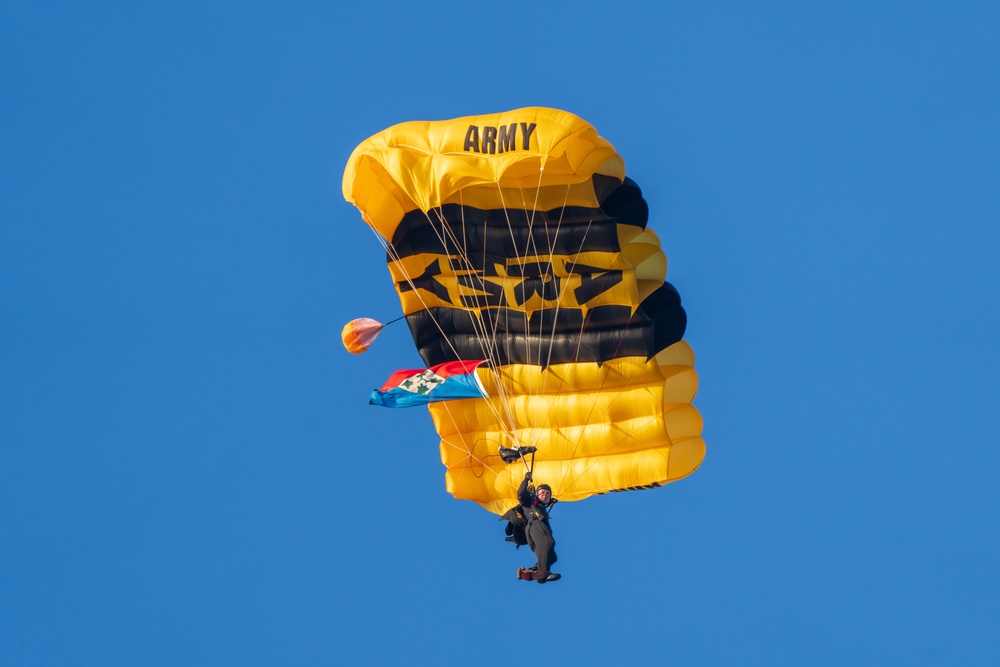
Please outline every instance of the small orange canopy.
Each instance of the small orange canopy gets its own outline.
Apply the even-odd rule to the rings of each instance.
[[[375,340],[384,325],[376,320],[369,318],[358,318],[347,323],[342,330],[342,340],[345,347],[351,354],[360,354],[366,351]]]

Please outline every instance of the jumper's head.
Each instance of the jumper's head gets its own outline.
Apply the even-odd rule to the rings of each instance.
[[[542,484],[537,487],[535,493],[536,497],[540,502],[544,504],[548,504],[552,497],[552,492],[550,486],[546,484]]]

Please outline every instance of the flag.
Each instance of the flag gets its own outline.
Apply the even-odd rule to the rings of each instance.
[[[394,372],[380,390],[373,390],[370,399],[370,404],[386,407],[408,407],[442,401],[469,398],[481,398],[487,396],[486,391],[476,376],[475,369],[485,361],[466,361],[458,360],[437,365],[425,370],[420,369],[402,370]]]

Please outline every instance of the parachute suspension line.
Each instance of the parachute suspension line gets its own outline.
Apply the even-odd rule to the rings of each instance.
[[[462,249],[448,224],[442,210],[434,209],[441,227],[441,233],[438,233],[433,221],[426,211],[425,217],[441,243],[443,252],[447,255],[451,255],[448,245],[449,237],[455,246],[455,252],[466,262],[474,276],[476,271],[471,267],[467,254]],[[489,363],[494,361],[491,353],[484,345],[484,336],[479,335],[485,331],[476,317],[470,315],[470,322],[477,336],[476,338],[484,357]],[[482,285],[483,281],[479,276],[475,276]],[[478,304],[479,295],[475,295]]]
[[[635,378],[638,376],[645,364],[639,370],[632,374],[625,386],[621,389],[616,397],[612,401],[605,410],[602,416],[606,415],[610,409],[610,407],[624,392]],[[622,331],[622,334],[619,340],[612,358],[616,358],[617,353],[620,348],[626,334],[636,311],[633,311]],[[603,379],[599,388],[603,389],[604,380]],[[647,358],[646,363],[650,362]],[[593,412],[593,408],[592,406],[591,412]]]
[[[499,318],[500,309],[498,306],[492,318],[491,334],[487,337],[496,353],[497,357],[494,361],[493,370],[496,383],[505,397],[507,388],[499,361],[500,357],[500,352],[497,340],[497,333],[500,325]],[[481,273],[477,274],[484,293],[488,292],[481,277],[486,275],[487,261],[488,220],[484,217],[482,234],[483,240]],[[508,420],[508,426],[511,433],[514,446],[519,448],[518,425],[509,406],[509,401],[505,401],[504,406]],[[460,191],[459,195],[462,208],[463,231],[466,225],[464,203],[464,192]],[[510,336],[505,336],[505,359],[510,357]],[[505,319],[504,330],[509,332],[509,309],[503,309]],[[466,248],[465,260],[475,275],[473,267]],[[489,311],[489,308],[481,308],[480,311]],[[477,306],[479,302],[477,294]]]
[[[522,190],[521,204],[525,212],[527,225],[527,236],[522,254],[513,232],[513,228],[503,191],[497,181],[498,194],[504,211],[520,276],[522,280],[522,286],[525,278],[527,260],[534,234],[533,227],[537,210],[536,205],[542,177],[542,171],[540,167],[538,183],[536,189],[535,203],[529,211],[524,200]],[[523,313],[523,317],[525,333],[524,338],[525,352],[527,356],[525,361],[529,366],[532,362],[531,337],[531,315],[529,308],[528,299],[525,294]],[[509,313],[511,309],[507,308],[507,321],[509,325]],[[528,389],[529,397],[531,392],[530,383]]]
[[[566,212],[566,204],[569,200],[569,194],[572,187],[571,183],[566,183],[566,193],[560,210],[554,238],[549,236],[549,224],[544,225],[548,257],[548,267],[544,276],[539,276],[542,281],[542,300],[547,302],[546,284],[555,278],[555,268],[553,264],[555,253],[555,243],[559,236],[559,230]],[[543,366],[542,361],[542,349],[545,344],[545,322],[539,317],[538,326],[538,347],[537,362],[541,369],[541,382],[536,381],[530,390],[533,400],[544,395],[549,375],[548,367],[552,357],[552,343],[549,344],[549,352]],[[538,258],[544,254],[539,252],[534,233],[534,224],[535,216],[538,212],[538,199],[541,195],[542,183],[545,167],[540,167],[538,171],[538,182],[535,187],[535,198],[531,205],[528,240],[534,248],[534,256]],[[567,280],[563,280],[556,298],[556,307],[552,322],[553,340],[555,335],[555,328],[559,318],[559,310]],[[521,205],[527,209],[527,201],[524,195],[524,188],[520,187]],[[544,424],[550,424],[551,404]]]
[[[410,276],[404,272],[404,275],[415,293],[420,300],[425,312],[429,314],[444,339],[451,349],[457,360],[461,358],[442,329],[439,323],[426,303],[417,290]],[[484,399],[486,405],[494,415],[501,426],[510,434],[509,427],[489,398]],[[386,247],[387,252],[392,256],[395,252],[390,247]],[[452,417],[453,426],[458,430],[458,426]],[[398,257],[393,261],[397,261],[398,267]],[[449,417],[451,417],[450,409],[449,412]]]
[[[445,409],[453,425],[461,438],[464,449],[459,448],[451,442],[447,442],[448,446],[464,452],[471,459],[494,475],[498,479],[506,477],[507,484],[512,488],[516,488],[509,474],[504,476],[502,471],[497,471],[484,460],[475,456],[474,452],[474,448],[470,448],[461,431],[457,429],[457,423],[452,414],[447,402],[440,403]],[[463,466],[460,470],[458,479],[455,481],[460,481],[468,468]],[[443,438],[441,442],[446,442]]]
[[[483,248],[482,252],[483,266],[478,273],[468,253],[467,238],[467,222],[465,218],[464,192],[459,191],[463,234],[464,239],[461,250],[461,256],[473,276],[478,280],[481,287],[480,291],[487,295],[486,283],[483,278],[486,274],[486,245],[487,237],[485,219],[483,226]],[[499,357],[499,349],[496,339],[498,318],[494,318],[487,336],[487,322],[480,320],[484,338],[488,341],[495,357],[491,358],[494,373],[498,375]],[[476,302],[480,315],[485,311],[489,311],[489,302],[481,302],[480,294],[475,294]]]
[[[555,311],[549,334],[549,348],[546,355],[542,380],[532,388],[532,394],[536,396],[544,395],[549,377],[547,370],[550,363],[562,300],[570,281],[564,280],[560,288],[556,303]],[[563,206],[561,210],[554,237],[549,237],[549,226],[545,226],[546,240],[548,245],[549,265],[549,270],[553,271],[554,253],[570,192],[572,186],[567,184]],[[593,395],[593,403],[584,424],[589,423],[600,400],[603,389],[612,374],[611,368],[617,370],[617,366],[613,366],[601,377],[597,390]],[[609,413],[611,408],[625,393],[635,379],[643,370],[644,366],[640,365],[630,375],[625,384],[603,411],[601,416],[605,416]],[[589,309],[583,320],[578,336],[578,341],[573,363],[578,363],[579,355],[582,345],[582,337],[587,325],[591,312]],[[616,358],[635,312],[634,310],[620,336],[615,351],[611,356],[610,363]],[[576,253],[577,258],[581,252],[594,222],[594,216],[591,216]],[[551,424],[551,416],[557,401],[548,401],[548,408],[544,424]],[[540,187],[535,192],[535,204],[531,209],[532,220],[537,211],[537,203]],[[575,457],[582,442],[576,441],[571,458]],[[610,451],[610,447],[592,461],[591,466],[595,465],[603,455]],[[528,242],[532,244],[536,242],[534,234],[529,231]],[[522,206],[527,203],[523,187],[521,189]],[[564,472],[562,482],[571,471],[567,468]],[[530,250],[526,244],[525,251],[525,258],[529,254]],[[511,229],[511,236],[513,241],[512,226],[508,217],[508,225]],[[613,446],[633,436],[628,435]],[[541,348],[540,348],[538,362],[541,366]],[[515,253],[519,252],[515,242]],[[535,245],[535,254],[539,254]],[[545,339],[541,338],[540,343]]]
[[[522,259],[513,230],[513,226],[510,218],[510,214],[507,208],[502,188],[498,182],[496,182],[497,190],[508,228],[516,261],[523,278],[525,262]],[[524,313],[525,340],[526,350],[528,354],[527,362],[530,364],[531,360],[530,347],[530,318],[526,307]],[[529,223],[528,237],[531,238],[531,228]],[[528,243],[526,243],[525,250],[525,258],[528,251]]]
[[[461,227],[464,235],[460,247],[456,238],[454,238],[455,243],[472,276],[478,279],[482,292],[487,293],[484,279],[486,268],[486,244],[485,221],[483,234],[484,246],[482,255],[483,259],[483,266],[481,272],[477,272],[471,261],[468,250],[467,222],[465,217],[464,192],[460,189],[459,196]],[[489,336],[485,335],[487,323],[481,320],[481,315],[488,305],[481,305],[480,295],[476,293],[475,298],[480,318],[479,323],[484,333],[483,337],[489,342],[490,350],[497,355],[490,358],[492,371],[497,375],[499,351],[496,341],[496,322],[494,322]],[[445,219],[442,208],[440,215],[444,229]],[[455,237],[454,231],[450,230]],[[502,392],[506,388],[501,388]]]
[[[454,232],[447,223],[447,219],[443,212],[443,207],[439,207],[437,213],[442,226],[442,233],[452,240],[460,257],[464,262],[470,272],[470,276],[478,280],[483,296],[488,292],[483,277],[486,273],[486,245],[487,237],[485,219],[483,231],[483,247],[482,251],[483,265],[478,273],[470,258],[468,251],[467,224],[465,217],[464,191],[458,190],[463,239],[460,244]],[[473,324],[474,328],[478,324],[477,332],[482,331],[482,338],[490,342],[490,350],[496,353],[497,358],[489,357],[494,373],[498,363],[499,349],[496,339],[499,318],[494,318],[492,329],[487,337],[486,323],[480,320]],[[476,304],[480,312],[489,309],[489,304],[481,302],[479,294],[475,294]],[[439,235],[439,240],[445,241]]]
[[[507,228],[510,233],[511,242],[518,265],[523,268],[523,264],[517,246],[517,240],[514,236],[514,228],[510,220],[510,214],[504,201],[503,192],[499,182],[496,182],[497,190],[500,195],[500,203],[503,208],[505,218],[507,222]],[[518,427],[516,420],[505,397],[502,399],[509,423],[509,429],[515,445],[519,447],[520,440],[517,436]],[[483,220],[483,256],[484,268],[483,273],[485,276],[486,248],[486,239],[487,237],[486,230],[488,222],[485,217]],[[493,370],[499,387],[504,385],[504,379],[500,371],[499,364],[493,363]],[[496,339],[497,325],[499,325],[499,317],[495,317],[497,321],[493,328],[492,342],[499,355],[499,349],[496,345]],[[529,324],[527,316],[525,316],[525,337],[527,338]],[[510,331],[509,327],[504,327],[508,334],[505,338],[506,342],[510,339],[509,335]],[[472,265],[466,254],[465,260],[471,270]],[[500,393],[506,394],[506,386]],[[482,277],[479,284],[483,284]],[[509,313],[507,322],[509,325]],[[507,351],[509,359],[509,347]],[[482,291],[487,292],[484,288]]]
[[[574,357],[574,365],[578,362],[579,352],[582,341],[582,334],[586,327],[587,322],[589,319],[591,311],[589,309],[584,317],[583,316],[580,332],[578,338],[577,348]],[[562,483],[569,471],[569,467],[563,466],[563,475],[560,480],[559,487],[562,488]],[[547,423],[550,418],[551,412],[554,402],[550,404],[546,418]],[[580,445],[580,441],[577,439],[573,452],[574,457],[576,451]],[[587,423],[586,421],[583,423],[584,427]]]
[[[508,226],[515,251],[515,255],[521,272],[521,277],[525,278],[525,266],[531,250],[531,246],[535,246],[535,257],[539,256],[538,249],[534,239],[534,226],[543,175],[544,167],[540,167],[538,181],[535,191],[535,198],[527,218],[528,230],[522,257],[513,234],[513,229],[503,192],[497,182],[498,191],[506,216]],[[537,359],[532,359],[532,349],[530,344],[531,332],[531,319],[527,304],[524,310],[525,333],[527,358],[529,364],[534,362],[540,365],[541,357],[541,347],[537,351]],[[519,188],[523,207],[525,203],[523,188]],[[540,318],[539,323],[539,341],[541,338],[541,332],[542,323]],[[526,305],[529,299],[524,299]],[[541,296],[544,301],[544,292]]]
[[[612,407],[627,391],[636,377],[643,372],[646,364],[636,365],[636,370],[629,376],[626,382],[604,409],[600,416],[604,417],[609,413]],[[601,379],[594,401],[585,423],[589,423],[610,373]],[[607,449],[597,455],[581,476],[600,460],[610,450],[634,435],[628,433],[627,435]],[[615,359],[636,311],[633,311],[626,325],[623,329],[614,353],[611,359]],[[580,445],[579,441],[574,447],[572,456],[574,457]],[[662,417],[662,413],[651,417],[652,421]],[[570,471],[566,470],[563,476],[563,482]],[[650,363],[647,358],[646,363]]]
[[[476,339],[481,351],[496,379],[495,383],[500,404],[507,416],[506,424],[490,400],[486,400],[498,421],[504,424],[505,429],[514,442],[517,443],[516,425],[509,404],[507,389],[501,380],[495,353],[496,348],[495,334],[491,337],[486,336],[486,325],[480,321],[476,315],[470,313],[469,317],[476,335]],[[439,207],[435,212],[441,225],[441,233],[439,234],[429,214],[425,211],[425,216],[441,243],[444,252],[450,255],[447,241],[449,237],[453,242],[456,252],[465,263],[472,275],[476,276],[482,287],[485,283],[476,272],[466,251],[455,235],[443,213],[443,209]],[[477,305],[480,305],[480,295],[474,295]],[[448,341],[457,359],[461,357]],[[447,336],[439,325],[438,329],[447,341]],[[464,206],[459,202],[462,212],[464,229]],[[490,349],[485,348],[484,341],[490,343]]]
[[[593,401],[589,412],[583,423],[589,424],[603,392],[604,385],[611,374],[613,368],[620,374],[615,363],[617,353],[620,347],[632,318],[631,315],[624,328],[615,351],[607,362],[609,370],[600,378],[597,390],[593,394]],[[619,391],[617,395],[605,409],[601,416],[606,416],[610,410],[611,405],[619,399],[624,393],[638,374],[642,372],[644,365],[639,367],[629,378],[624,387]],[[582,442],[578,440],[574,445],[572,452],[571,458],[575,458],[576,454]],[[606,451],[597,456],[592,464],[594,463],[609,450],[605,450]],[[568,470],[564,470],[563,478],[560,483],[565,480]]]
[[[449,346],[457,359],[461,358],[448,338],[437,319],[430,310],[427,303],[420,294],[410,275],[403,268],[401,264],[399,255],[388,241],[373,228],[369,226],[376,237],[380,244],[396,265],[403,270],[404,277],[425,310],[429,315],[445,341]],[[503,420],[491,402],[487,400],[486,404],[495,415],[500,423],[504,425]]]
[[[588,320],[592,311],[588,310],[582,321],[580,331],[578,335],[578,340],[576,348],[574,354],[574,359],[573,363],[575,364],[579,363],[579,354],[582,344],[582,333],[584,332]]]
[[[568,267],[564,267],[565,276],[556,299],[556,306],[549,337],[549,342],[543,374],[543,381],[539,393],[544,395],[549,375],[549,368],[551,361],[552,351],[562,300],[569,283],[569,274]],[[567,183],[563,204],[554,236],[550,239],[548,235],[548,227],[546,227],[546,239],[549,245],[549,258],[548,262],[550,269],[554,274],[554,251],[561,229],[570,192],[571,185]],[[590,227],[589,223],[579,247],[577,254],[581,251]],[[545,422],[549,424],[553,404],[550,403]],[[544,342],[544,333],[540,341],[540,346]]]
[[[611,375],[611,371],[617,367],[614,361],[623,341],[635,312],[633,311],[620,336],[615,351],[606,363],[610,365],[607,372],[602,372],[597,390],[593,392],[593,400],[591,408],[583,424],[589,424],[595,410],[601,398],[604,386]],[[606,416],[609,412],[612,404],[620,398],[642,370],[641,365],[631,376],[609,405],[605,409],[601,416]],[[579,333],[577,347],[574,357],[574,363],[578,362],[580,349],[582,345],[582,337],[591,311],[588,310]],[[581,252],[594,221],[593,215],[589,221],[576,256],[578,257]],[[581,440],[577,440],[573,447],[571,458],[575,458],[577,452],[582,444]],[[553,325],[550,341],[550,354],[554,341],[555,327]],[[545,421],[549,421],[553,404],[550,404],[549,411]],[[569,469],[564,469],[562,482],[569,473]]]
[[[535,198],[531,205],[530,214],[528,214],[528,208],[524,199],[524,186],[519,187],[518,190],[521,194],[521,206],[524,208],[528,224],[528,236],[524,242],[524,262],[521,262],[521,279],[525,278],[525,266],[531,256],[535,257],[537,266],[538,247],[535,243],[535,217],[538,213],[538,198],[541,194],[542,188],[542,179],[545,174],[545,166],[538,166],[538,182],[535,186]],[[525,349],[528,355],[528,363],[531,364],[531,314],[525,305],[524,314],[524,325],[527,332],[524,343]],[[503,199],[503,192],[501,191],[500,200],[504,205],[504,211],[507,212],[507,206]],[[543,285],[541,296],[543,302],[546,298]],[[541,363],[541,349],[539,349],[539,356],[536,362]],[[540,335],[542,323],[540,318],[538,322],[539,330]],[[510,226],[510,217],[508,216],[506,225]],[[531,247],[534,247],[534,255],[531,254]],[[497,183],[497,189],[501,185]],[[513,228],[510,232],[513,236]],[[529,300],[525,299],[525,304]]]
[[[569,281],[564,281],[556,305],[556,311],[549,337],[549,350],[545,366],[546,370],[550,363],[559,311],[561,307],[562,298]],[[597,390],[593,394],[593,402],[589,413],[583,424],[589,423],[600,400],[605,384],[611,376],[611,372],[602,373]],[[615,397],[605,408],[601,415],[606,416],[615,402],[620,399],[634,380],[643,370],[644,366],[638,366]],[[634,309],[627,323],[622,331],[614,352],[607,363],[613,364],[619,350],[636,311]],[[588,309],[579,333],[577,346],[574,358],[574,363],[578,363],[580,350],[582,345],[582,338],[591,311]],[[591,216],[575,256],[579,258],[594,221],[595,217]],[[555,405],[554,401],[549,403],[549,408],[546,415],[545,423],[550,423],[552,411]],[[550,244],[550,257],[549,264],[551,267],[554,256],[555,239]],[[582,443],[578,440],[574,445],[571,458],[575,457],[578,450]],[[568,184],[562,212],[564,214],[569,195],[570,185]],[[561,227],[562,217],[561,213],[556,233],[556,238]],[[595,464],[607,450],[597,457],[591,465]],[[564,469],[563,482],[570,470]],[[547,373],[544,378],[542,393],[544,393],[544,384],[548,378]],[[548,241],[548,227],[546,227],[546,233]]]
[[[637,367],[637,370],[631,374],[625,384],[608,404],[602,413],[602,417],[610,412],[611,407],[624,395],[634,380],[644,370],[644,365]],[[582,476],[605,455],[612,449],[626,440],[630,438],[635,438],[634,433],[629,433],[593,458],[592,463],[578,476],[578,480]],[[643,426],[663,417],[662,413],[650,416]],[[597,398],[586,421],[589,422],[594,409],[597,403]],[[598,395],[603,388],[606,378],[601,380],[598,391]],[[578,448],[580,443],[576,444],[571,457],[575,457]],[[571,471],[565,469],[562,480],[563,482]]]
[[[624,394],[635,379],[645,369],[645,364],[637,366],[635,371],[629,376],[625,384],[601,413],[601,417],[605,416],[610,412],[611,408]],[[593,393],[594,398],[590,411],[584,423],[589,423],[600,399],[601,394],[605,385],[611,374],[610,372],[601,376],[597,390]],[[617,354],[620,349],[632,320],[636,312],[638,307],[632,312],[625,326],[622,330],[614,352],[611,356],[609,363],[614,363],[613,360],[617,358]],[[597,456],[591,464],[591,466],[597,463],[600,458],[610,450],[609,448]],[[577,442],[574,446],[572,456],[575,457],[581,443]],[[631,436],[627,436],[611,447],[616,446]],[[569,472],[567,469],[563,476],[563,481]],[[582,341],[582,329],[581,331],[581,343]]]
[[[511,432],[516,443],[516,424],[514,424],[507,394],[507,389],[500,380],[500,376],[498,360],[499,352],[496,340],[496,326],[494,325],[491,335],[487,336],[487,325],[474,315],[470,314],[470,320],[477,335],[477,340],[492,371],[497,378],[498,393],[504,408],[507,413]],[[476,273],[476,269],[473,265],[464,244],[459,244],[457,237],[451,228],[442,210],[436,210],[442,229],[442,233],[439,238],[443,245],[445,252],[448,253],[446,239],[451,239],[457,253],[473,276],[478,280],[481,287],[480,291],[486,293],[485,282],[480,275]],[[473,296],[480,313],[486,310],[478,293]],[[461,205],[463,230],[465,225],[464,212],[464,205]],[[484,346],[484,341],[488,343],[489,351]],[[433,224],[428,215],[428,219],[433,229]],[[483,274],[486,274],[484,265]]]
[[[499,306],[492,318],[492,325],[489,338],[497,356],[493,368],[496,383],[504,393],[507,389],[499,363],[500,353],[497,341],[497,334],[500,324],[499,319]],[[488,220],[484,217],[482,235],[483,239],[481,276],[486,276],[487,260]],[[508,403],[504,404],[509,422],[508,426],[513,435],[513,445],[518,446],[519,440],[517,436],[518,427]],[[462,209],[463,230],[465,227],[464,192],[460,191],[460,201]],[[505,358],[509,359],[510,351],[510,337],[505,335]],[[503,309],[505,314],[505,331],[509,331],[509,314],[508,309]],[[466,254],[466,261],[472,269],[471,261]],[[486,292],[485,285],[480,277],[480,283],[485,288],[481,291]]]
[[[538,248],[534,228],[539,211],[538,207],[544,175],[544,165],[540,165],[532,202],[529,207],[523,184],[518,186],[521,201],[520,204],[526,215],[528,229],[525,244],[523,262],[520,256],[502,188],[497,182],[498,193],[503,206],[516,257],[517,257],[522,279],[526,278],[526,266],[529,255],[537,258],[543,255]],[[526,360],[528,364],[534,363],[541,365],[544,320],[539,317],[538,348],[533,359],[531,342],[531,315],[527,298],[525,298],[524,319]],[[548,228],[547,223],[544,227],[546,234],[546,240],[549,244],[549,265],[544,276],[537,276],[543,281],[541,299],[546,301],[546,278],[551,279],[554,272],[551,261],[554,248],[548,238]],[[536,378],[527,388],[529,396],[535,403],[544,391]],[[560,215],[560,224],[570,189],[568,183],[563,209]],[[535,456],[532,455],[532,469]],[[508,317],[509,322],[509,309],[507,309]],[[543,367],[542,374],[546,372]]]
[[[438,237],[446,254],[450,254],[447,240],[451,240],[460,259],[464,261],[472,277],[476,278],[483,289],[479,290],[485,292],[485,284],[472,265],[464,243],[460,243],[450,226],[443,212],[443,208],[440,207],[434,211],[441,226],[441,234],[438,233],[429,215],[425,211],[425,216]],[[484,345],[484,340],[485,326],[481,321],[470,315],[470,321],[477,335],[477,339],[484,356],[490,364],[495,365],[495,360],[492,355],[492,348],[488,351]],[[477,304],[481,311],[480,295],[473,295]],[[464,207],[462,207],[462,221],[464,234]]]
[[[635,438],[634,433],[629,433],[610,445],[603,451],[593,458],[589,465],[577,475],[575,479],[567,486],[563,486],[562,481],[564,482],[570,471],[568,470],[564,472],[563,478],[560,483],[560,487],[564,494],[589,472],[591,468],[599,462],[603,456],[620,444],[631,438]],[[659,418],[657,415],[653,415],[644,421],[640,428],[649,424]]]
[[[535,191],[535,198],[529,213],[525,210],[528,228],[523,257],[513,231],[513,226],[503,189],[500,185],[499,181],[495,181],[500,202],[503,209],[520,275],[524,280],[527,260],[530,250],[530,246],[534,244],[534,234],[533,229],[544,172],[544,166],[540,166]],[[531,339],[531,315],[527,305],[529,300],[525,297],[525,307],[523,311],[525,334],[525,348],[527,355],[526,363],[531,364],[532,360]],[[506,341],[510,342],[509,313],[509,308],[507,308]],[[526,210],[523,188],[519,188],[521,195],[521,204]],[[518,425],[511,415],[511,428],[518,431]],[[537,394],[537,387],[532,390],[529,385],[529,395]],[[540,360],[541,349],[539,347],[538,354]],[[539,327],[543,326],[539,318]]]
[[[460,357],[441,327],[437,319],[429,309],[428,305],[420,293],[412,278],[402,265],[400,256],[396,252],[391,243],[386,240],[372,228],[372,229],[383,248],[397,266],[402,270],[404,277],[411,288],[414,294],[437,327],[445,341],[449,346],[458,360]]]
[[[531,214],[529,220],[529,232],[525,250],[526,256],[528,252],[528,243],[534,247],[534,256],[538,257],[539,254],[534,235],[533,228],[535,221],[535,217],[538,212],[538,202],[540,195],[544,173],[544,165],[540,165],[539,168],[538,180],[536,184],[534,200],[531,209]],[[540,366],[541,358],[541,343],[543,335],[543,325],[542,318],[539,318],[539,337],[538,356],[537,361]],[[545,287],[544,276],[539,276],[543,281],[542,293],[540,295],[543,302],[545,301]],[[553,270],[550,262],[548,270],[546,274],[548,276]],[[548,232],[547,224],[544,228],[547,236]],[[523,199],[523,187],[521,190]],[[536,387],[535,395],[538,395]],[[551,245],[550,247],[550,258],[551,256]]]
[[[556,310],[549,336],[549,347],[546,362],[546,369],[548,369],[551,357],[559,311],[562,300],[569,283],[566,279],[560,288],[560,292],[557,301]],[[581,327],[578,337],[577,347],[574,354],[574,364],[578,362],[579,353],[582,342],[582,336],[591,312],[589,308],[582,321]],[[575,256],[576,258],[581,253],[593,223],[593,217],[591,217],[582,237]],[[555,401],[551,401],[546,415],[545,423],[550,423],[552,411],[555,405]],[[566,197],[564,201],[563,212],[565,209],[565,203],[568,202],[569,188],[567,187]],[[561,227],[562,214],[556,231]],[[547,383],[548,375],[545,375],[545,382]],[[554,258],[554,252],[549,256]]]
[[[495,325],[488,336],[487,323],[470,314],[471,320],[479,338],[480,347],[484,349],[484,353],[491,363],[491,367],[495,369],[498,364],[498,347],[496,343],[496,328]],[[451,239],[460,258],[464,262],[472,277],[479,281],[480,291],[487,294],[486,283],[473,265],[467,251],[467,247],[465,243],[460,244],[454,232],[447,223],[447,219],[443,216],[443,211],[439,211],[438,216],[442,226],[442,232],[447,238]],[[480,313],[488,308],[489,304],[482,301],[483,295],[475,294],[471,296],[476,300],[476,305]],[[465,228],[464,205],[462,211],[462,218],[463,234]],[[483,340],[488,344],[489,350],[483,347]],[[485,248],[484,250],[484,263],[485,261]],[[485,265],[482,272],[485,273]],[[445,248],[447,253],[447,244]]]
[[[503,329],[508,334],[504,336],[504,358],[509,360],[511,351],[511,338],[509,334],[510,328],[510,313],[509,308],[502,308],[504,320]],[[487,222],[484,218],[483,227],[483,249],[482,253],[483,261],[483,273],[485,276],[487,259]],[[493,337],[495,339],[500,326],[500,318],[501,308],[498,308],[495,315],[493,325]],[[500,303],[503,304],[503,299]]]
[[[537,257],[545,253],[540,253],[536,243],[534,230],[535,218],[538,212],[538,205],[544,172],[544,166],[540,165],[529,222],[529,232],[525,250],[526,257],[529,251],[527,247],[529,243],[533,248],[533,255],[536,259],[536,266],[538,263]],[[552,247],[549,243],[549,252],[550,260],[544,276],[540,274],[539,278],[542,282],[540,297],[543,303],[546,301],[546,284],[554,278],[554,270],[551,264]],[[539,322],[537,358],[536,363],[541,366],[543,331],[544,324],[541,316]],[[540,388],[537,382],[532,393],[535,398],[541,395]],[[543,222],[543,228],[546,233],[546,240],[548,244],[548,227],[547,222]],[[523,202],[525,192],[520,188]],[[560,212],[560,221],[563,212]]]
[[[391,243],[382,237],[374,228],[370,228],[373,232],[386,252],[397,266],[402,270],[404,277],[411,288],[414,294],[428,313],[456,357],[457,360],[461,358],[442,329],[440,324],[430,311],[428,305],[420,293],[412,278],[402,265],[400,256],[396,252]]]
[[[468,459],[473,461],[480,467],[489,472],[497,479],[503,479],[512,488],[516,488],[510,478],[509,474],[505,476],[503,470],[499,470],[488,464],[485,459],[482,459],[474,455],[474,448],[470,448],[463,436],[462,441],[462,447],[442,437],[442,444],[454,450],[466,455]],[[473,466],[450,466],[448,470],[458,468],[459,472],[456,482],[460,481],[464,475]],[[455,425],[454,419],[449,410],[449,416]],[[477,475],[473,472],[472,474],[478,478],[483,475]]]

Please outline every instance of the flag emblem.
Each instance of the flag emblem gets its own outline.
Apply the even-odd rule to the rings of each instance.
[[[399,388],[422,395],[430,392],[438,385],[446,380],[428,369],[418,375],[407,378],[399,384]]]

